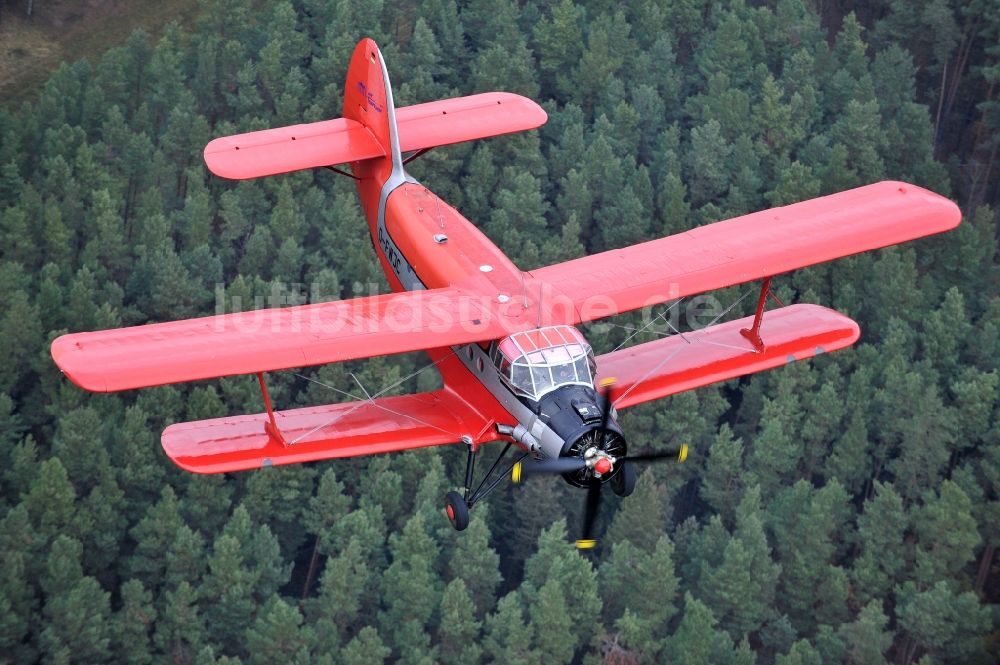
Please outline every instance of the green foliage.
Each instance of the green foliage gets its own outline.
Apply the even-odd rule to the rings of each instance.
[[[474,665],[481,662],[482,651],[478,641],[481,624],[475,617],[475,606],[463,580],[456,579],[449,583],[443,592],[440,611],[441,620],[438,635],[439,650],[441,661],[446,665]]]
[[[1000,179],[1000,13],[995,2],[885,1],[847,13],[837,3],[653,2],[358,2],[205,0],[196,19],[154,38],[138,32],[94,62],[62,65],[23,109],[0,109],[0,280],[8,289],[0,321],[0,662],[265,663],[430,663],[667,662],[747,664],[993,663],[1000,521],[1000,287],[996,214]],[[349,51],[363,34],[380,41],[400,105],[497,89],[538,98],[550,119],[538,132],[436,150],[411,168],[526,270],[883,179],[902,179],[954,197],[967,216],[955,232],[778,279],[781,299],[827,303],[859,321],[863,337],[856,349],[643,407],[622,418],[632,451],[688,442],[689,462],[643,472],[633,497],[602,501],[599,549],[583,556],[567,542],[583,496],[557,481],[535,479],[476,508],[468,531],[455,535],[441,518],[440,495],[462,477],[457,455],[420,453],[206,478],[178,472],[157,447],[158,432],[171,422],[260,411],[255,382],[240,378],[112,396],[89,396],[69,385],[53,366],[47,344],[60,333],[212,314],[218,302],[231,310],[265,307],[271,294],[314,288],[321,300],[336,300],[384,283],[351,182],[320,171],[236,184],[209,176],[202,165],[202,147],[214,136],[338,116]],[[317,370],[317,380],[353,390],[348,368],[367,386],[384,387],[411,373],[422,360],[395,357]],[[272,398],[284,408],[330,401],[330,389],[292,376],[273,376]],[[590,337],[601,354],[626,337],[595,328]],[[439,387],[431,371],[392,392]],[[748,299],[729,316],[750,314]]]

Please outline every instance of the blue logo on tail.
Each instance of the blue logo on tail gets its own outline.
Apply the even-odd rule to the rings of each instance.
[[[366,84],[362,81],[357,81],[357,87],[362,96],[365,98],[369,106],[377,112],[382,113],[384,108],[378,104],[375,100],[372,93],[367,88]]]

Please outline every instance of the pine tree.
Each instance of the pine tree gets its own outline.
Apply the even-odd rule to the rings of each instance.
[[[357,619],[361,605],[361,596],[366,592],[371,574],[364,553],[363,547],[357,539],[352,538],[338,554],[327,559],[319,584],[319,597],[309,604],[310,612],[315,618],[317,633],[321,641],[327,643],[330,649],[335,648],[339,640],[334,639],[330,646],[331,636],[345,635]]]
[[[162,581],[165,568],[163,555],[174,541],[177,533],[184,524],[175,493],[168,485],[163,489],[160,500],[149,508],[142,520],[131,530],[130,534],[136,543],[135,551],[126,564],[126,568],[130,575],[140,580],[147,589],[157,589]]]
[[[30,369],[29,360],[36,355],[30,351],[38,347],[40,339],[44,339],[40,327],[40,314],[36,305],[32,304],[24,291],[18,289],[7,295],[4,314],[0,317],[0,333],[7,342],[3,346],[3,350],[0,354],[0,392],[13,394],[15,388],[24,378]]]
[[[155,457],[154,438],[146,412],[138,406],[131,406],[125,409],[120,425],[110,433],[117,444],[119,464],[115,465],[120,485],[127,488],[125,513],[130,523],[135,523],[156,499],[164,483],[164,469]]]
[[[540,665],[541,661],[531,648],[533,627],[525,622],[522,602],[517,592],[510,592],[498,601],[496,612],[487,618],[485,623],[483,645],[485,653],[492,655],[492,663],[508,663],[512,665]]]
[[[254,525],[244,504],[240,504],[234,511],[230,520],[223,529],[221,535],[229,537],[234,541],[240,543],[240,557],[254,580],[254,597],[262,603],[287,583],[291,573],[291,564],[285,562],[282,557],[279,543],[267,524]]]
[[[667,523],[666,498],[666,489],[662,484],[658,483],[652,469],[646,469],[638,478],[635,491],[632,496],[622,502],[607,532],[606,539],[609,543],[629,542],[644,551],[651,552],[655,549],[659,537],[663,532]]]
[[[630,29],[621,11],[612,15],[604,14],[591,21],[587,32],[586,43],[573,74],[573,78],[576,84],[572,99],[585,109],[593,109],[593,100],[600,96],[608,80],[614,78],[616,74],[625,63],[625,57],[632,49],[629,36]]]
[[[573,81],[566,73],[580,61],[584,39],[582,27],[583,9],[574,5],[570,0],[563,0],[557,4],[551,5],[551,17],[544,17],[537,22],[533,30],[534,48],[539,60],[539,68],[542,73],[543,89],[561,94],[563,100],[573,95]]]
[[[365,626],[358,633],[344,648],[339,655],[345,665],[382,665],[390,655],[391,651],[383,642],[376,628],[372,626]]]
[[[858,518],[858,537],[862,553],[855,562],[853,575],[855,579],[857,592],[862,600],[885,598],[908,565],[907,552],[904,536],[909,524],[902,500],[890,484],[874,483],[874,496],[864,503],[864,511]]]
[[[6,523],[0,527],[0,535],[4,542],[1,551],[5,564],[0,573],[0,657],[13,662],[32,662],[37,659],[37,651],[28,638],[32,627],[40,620],[37,615],[38,603],[26,559],[27,548],[24,544],[22,551],[11,551],[6,526]],[[5,522],[9,520],[14,511],[10,511],[5,518]]]
[[[822,665],[823,662],[820,654],[807,640],[798,640],[791,648],[787,654],[782,655],[778,655],[775,661],[776,665]]]
[[[741,440],[734,437],[729,426],[724,424],[719,428],[719,432],[709,449],[699,493],[711,506],[729,522],[733,520],[735,508],[743,491],[743,445]]]
[[[485,519],[472,519],[469,526],[457,541],[448,561],[447,567],[451,580],[462,580],[476,606],[476,616],[481,618],[494,607],[497,590],[502,579],[499,556],[490,543],[490,532]]]
[[[183,581],[192,584],[196,584],[204,572],[206,561],[206,555],[205,538],[201,533],[193,530],[186,525],[182,525],[175,533],[174,537],[165,555],[165,562],[164,581],[167,588],[177,588]]]
[[[533,590],[541,589],[551,577],[559,581],[566,596],[567,611],[572,631],[579,642],[587,641],[594,632],[596,619],[600,610],[600,599],[598,594],[596,572],[590,562],[579,554],[577,550],[568,545],[565,522],[561,521],[544,530],[540,534],[536,551],[525,563],[525,583],[530,585]]]
[[[912,583],[907,583],[901,591],[899,604],[896,613],[900,629],[908,635],[904,653],[905,662],[912,662],[916,654],[923,650],[935,659],[946,658],[969,662],[983,655],[983,645],[979,637],[990,623],[989,610],[980,604],[974,593],[968,591],[957,594],[948,582],[940,580],[927,590],[919,592]]]
[[[855,409],[848,418],[846,426],[834,440],[832,452],[827,462],[825,470],[827,477],[836,479],[853,494],[858,494],[868,482],[872,466],[870,443],[864,415],[861,410]]]
[[[720,623],[731,635],[738,636],[756,630],[767,620],[781,567],[772,561],[770,548],[763,529],[759,488],[753,487],[746,492],[736,512],[736,531],[723,548],[721,561],[715,568],[703,570],[700,585],[707,606],[718,614]]]
[[[534,630],[533,646],[535,654],[545,663],[571,663],[575,652],[575,640],[572,634],[565,595],[559,582],[555,578],[551,578],[539,589],[537,600],[529,609],[529,622]]]
[[[702,125],[695,127],[691,130],[691,147],[688,168],[691,175],[688,179],[692,204],[700,205],[714,199],[724,192],[729,183],[729,172],[724,166],[732,149],[722,136],[721,124],[713,118]]]
[[[208,569],[197,595],[204,601],[206,624],[212,627],[213,643],[220,644],[227,653],[243,653],[244,633],[252,621],[256,604],[253,596],[258,577],[247,565],[241,552],[244,545],[229,534],[220,534],[215,540],[212,553],[208,560]]]
[[[298,663],[310,663],[310,648],[314,639],[311,627],[302,625],[302,617],[296,608],[289,605],[277,596],[273,596],[260,611],[254,624],[246,630],[246,647],[249,654],[248,663],[261,665],[279,662]]]
[[[945,480],[937,493],[930,489],[924,496],[923,505],[915,510],[912,519],[918,539],[916,553],[916,579],[926,587],[938,580],[955,578],[974,558],[976,549],[982,541],[971,513],[972,501],[953,480]]]
[[[407,521],[401,534],[392,534],[389,539],[392,562],[381,579],[381,596],[385,599],[386,611],[380,621],[383,633],[392,636],[391,642],[397,649],[406,650],[408,642],[401,638],[409,623],[420,629],[427,625],[432,615],[440,603],[442,589],[435,565],[439,553],[437,543],[428,535],[422,514],[418,513]]]
[[[859,665],[885,665],[886,661],[884,655],[892,644],[892,632],[888,630],[888,617],[884,614],[881,601],[874,600],[862,607],[855,621],[849,624],[844,624],[837,630],[845,643],[849,662]]]
[[[61,534],[53,543],[47,563],[47,570],[42,582],[46,595],[43,612],[46,622],[45,628],[40,631],[39,644],[47,659],[54,662],[69,662],[72,658],[95,663],[110,662],[111,651],[110,594],[103,590],[94,578],[83,576],[80,561],[82,549],[80,542]]]
[[[77,511],[75,505],[77,496],[72,485],[68,480],[65,468],[57,457],[53,457],[41,463],[39,473],[23,501],[23,505],[40,537],[50,542],[62,534],[75,534]]]
[[[815,623],[823,612],[836,615],[842,604],[840,591],[846,588],[846,582],[841,585],[842,571],[829,565],[834,559],[841,524],[840,517],[845,512],[848,497],[841,486],[835,482],[819,490],[815,490],[803,479],[794,485],[780,492],[774,501],[768,513],[782,565],[780,607],[785,610],[799,634],[810,634],[816,627]]]
[[[329,468],[321,476],[314,496],[309,499],[308,507],[303,516],[305,524],[311,533],[316,534],[317,542],[316,547],[323,553],[329,553],[333,551],[336,543],[346,535],[337,530],[337,525],[351,507],[351,500],[344,492],[344,485],[338,478],[334,468]]]
[[[198,594],[187,581],[182,581],[175,590],[168,590],[165,594],[166,605],[162,615],[155,628],[154,642],[159,652],[169,654],[172,659],[178,662],[191,662],[207,639],[207,629],[204,618],[200,614],[197,603]]]
[[[479,642],[481,623],[475,618],[476,608],[463,580],[457,577],[447,585],[442,596],[440,611],[440,624],[438,629],[437,642],[440,646],[440,658],[443,665],[476,665],[481,662],[482,652]]]
[[[119,633],[117,637],[119,644],[115,653],[133,663],[142,664],[152,662],[150,632],[157,618],[157,612],[152,603],[152,594],[143,587],[142,583],[137,580],[130,580],[122,585],[122,607],[118,612]]]
[[[615,623],[625,641],[649,657],[653,657],[661,650],[663,643],[661,636],[667,633],[667,627],[677,611],[676,601],[680,583],[674,572],[674,546],[666,534],[659,538],[653,553],[637,553],[630,587],[611,589],[603,595],[607,598],[617,595],[627,607],[621,619]]]
[[[687,592],[684,599],[684,607],[681,621],[673,635],[667,639],[665,652],[668,662],[683,662],[692,665],[708,665],[725,661],[731,646],[731,642],[724,632],[715,629],[716,620],[711,611],[706,605]]]

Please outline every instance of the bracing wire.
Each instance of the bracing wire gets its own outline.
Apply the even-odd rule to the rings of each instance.
[[[456,353],[452,351],[443,357],[424,366],[405,376],[394,383],[369,396],[369,400],[379,397],[391,391],[430,368],[438,365]],[[291,444],[295,444],[307,437],[335,423],[363,406],[366,402],[355,397],[353,398],[360,400],[358,404],[344,412],[337,415],[328,421],[321,424],[289,442]],[[350,394],[330,386],[327,386],[338,392]],[[312,380],[322,385],[326,385],[314,380]]]
[[[638,386],[644,382],[668,362],[674,358],[682,350],[694,343],[668,323],[687,344],[686,346],[681,346],[658,363],[614,400],[615,405],[633,391]],[[707,325],[706,328],[715,324],[748,296],[753,291],[750,289],[745,292]]]

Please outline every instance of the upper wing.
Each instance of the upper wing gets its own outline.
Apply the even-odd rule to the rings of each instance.
[[[596,357],[599,379],[614,378],[611,395],[617,409],[624,408],[729,379],[774,368],[790,362],[841,349],[854,343],[860,334],[858,325],[848,317],[833,310],[815,305],[799,304],[768,311],[763,318],[760,332],[766,344],[764,351],[759,353],[738,331],[751,326],[753,317],[731,321],[680,335],[674,335]]]
[[[285,442],[268,433],[268,414],[243,415],[170,425],[162,434],[161,443],[168,456],[183,469],[198,473],[220,473],[333,458],[374,454],[458,442],[464,434],[477,442],[491,439],[490,421],[472,409],[460,398],[446,389],[433,392],[380,398],[368,401],[352,402],[275,412],[275,420]]]
[[[959,224],[962,214],[952,201],[919,187],[905,183],[888,181],[699,227],[683,233],[534,270],[531,275],[552,287],[556,297],[572,302],[576,322],[587,321],[757,279],[949,230]]]
[[[204,158],[209,169],[216,175],[232,179],[246,179],[363,160],[386,155],[372,134],[360,123],[350,119],[338,119],[251,132],[217,138],[208,143],[204,151]],[[396,119],[401,150],[410,151],[537,128],[547,120],[546,112],[534,101],[512,93],[492,92],[425,103],[396,109]]]
[[[269,309],[94,332],[67,334],[55,339],[50,350],[57,365],[78,387],[97,392],[108,392],[233,375],[263,372],[400,353],[498,338],[507,333],[503,317],[491,315],[488,300],[458,289],[449,288],[388,294],[350,300],[278,309]]]

